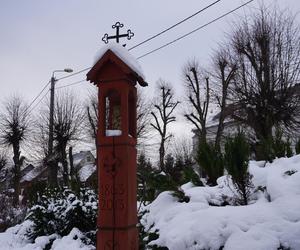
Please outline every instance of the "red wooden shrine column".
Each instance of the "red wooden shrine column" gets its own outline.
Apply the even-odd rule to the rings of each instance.
[[[138,250],[137,211],[137,206],[136,154],[136,95],[137,91],[135,86],[137,82],[143,86],[147,85],[139,74],[132,69],[109,48],[87,74],[87,79],[98,86],[98,90],[99,104],[98,108],[99,114],[99,119],[97,139],[97,158],[99,193],[99,212],[97,222],[97,250]]]

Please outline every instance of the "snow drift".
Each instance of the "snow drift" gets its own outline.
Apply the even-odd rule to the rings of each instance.
[[[276,159],[273,163],[262,166],[261,162],[250,162],[249,170],[253,177],[253,182],[257,190],[250,205],[244,206],[217,206],[223,202],[225,197],[233,197],[234,189],[228,176],[224,176],[218,179],[218,185],[214,187],[194,187],[191,183],[181,186],[190,199],[190,203],[180,203],[168,192],[161,193],[155,201],[144,209],[150,211],[143,216],[142,224],[151,232],[158,230],[159,238],[149,244],[167,247],[171,250],[191,249],[196,250],[204,249],[217,250],[222,246],[226,250],[254,250],[300,249],[300,155],[289,158]]]

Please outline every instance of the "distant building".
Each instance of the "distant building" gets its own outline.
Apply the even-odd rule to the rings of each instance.
[[[79,168],[85,165],[94,164],[95,164],[95,158],[91,152],[89,151],[81,151],[78,153],[73,154],[73,163],[75,168]]]
[[[97,185],[96,162],[95,158],[90,151],[81,151],[73,155],[73,162],[75,173],[82,185],[91,187],[95,187]],[[21,195],[26,193],[26,190],[31,187],[35,183],[46,183],[48,178],[48,174],[47,167],[44,165],[33,166],[32,164],[24,164],[21,168],[21,178],[20,182],[21,186]],[[0,191],[8,191],[12,188],[13,178],[13,165],[11,162],[1,169],[0,174]],[[62,171],[59,171],[58,176],[59,182],[63,183],[62,182]]]
[[[96,184],[97,180],[96,167],[96,160],[92,153],[89,151],[80,151],[80,152],[73,155],[73,162],[75,170],[75,172],[79,179],[81,183],[82,183],[87,186],[92,186],[92,187]]]

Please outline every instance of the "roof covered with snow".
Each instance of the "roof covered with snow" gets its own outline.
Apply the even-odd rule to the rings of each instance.
[[[126,48],[119,44],[114,43],[110,43],[102,47],[96,54],[94,64],[97,63],[98,59],[99,61],[107,51],[110,50],[126,64],[137,74],[144,80],[145,80],[145,76],[141,67],[136,58],[132,56],[128,50]]]
[[[46,167],[41,165],[36,167],[35,167],[30,171],[24,175],[21,179],[21,183],[25,182],[29,182],[32,181],[42,174],[45,170],[46,172]]]
[[[89,177],[94,173],[95,173],[96,169],[96,165],[94,164],[89,164],[85,165],[79,169],[78,174],[81,182],[86,182]]]
[[[90,160],[94,161],[95,158],[94,158],[93,154],[89,151],[81,151],[78,153],[73,154],[73,163],[75,166],[79,164],[82,160],[86,159],[87,156],[91,156],[93,158]]]

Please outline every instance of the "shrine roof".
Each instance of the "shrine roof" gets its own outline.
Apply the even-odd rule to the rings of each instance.
[[[109,49],[126,64],[140,77],[144,80],[145,80],[145,76],[142,69],[140,65],[137,61],[136,58],[134,58],[126,48],[119,44],[113,43],[103,46],[99,51],[98,51],[95,57],[95,59],[94,64],[98,62]]]

